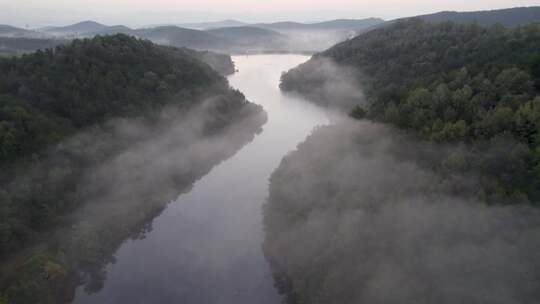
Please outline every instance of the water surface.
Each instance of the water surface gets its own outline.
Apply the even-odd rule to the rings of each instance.
[[[124,243],[116,253],[116,263],[107,266],[107,277],[103,288],[99,293],[87,294],[81,287],[77,291],[74,303],[159,304],[184,303],[208,304],[223,303],[277,304],[282,301],[274,286],[270,271],[261,249],[263,239],[262,222],[262,207],[268,195],[268,179],[283,157],[307,137],[315,126],[328,123],[328,117],[323,110],[299,98],[281,93],[278,87],[281,73],[307,60],[307,56],[295,55],[257,55],[233,57],[239,72],[229,78],[231,85],[243,92],[250,101],[262,105],[268,114],[268,122],[264,127],[262,133],[230,159],[213,168],[211,172],[196,183],[191,191],[178,197],[153,223],[153,229],[143,240],[131,240]]]

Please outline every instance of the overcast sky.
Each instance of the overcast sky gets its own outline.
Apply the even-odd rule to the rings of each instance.
[[[243,21],[275,21],[293,19],[300,21],[317,21],[326,19],[378,17],[389,19],[447,10],[467,11],[539,5],[539,0],[418,0],[414,1],[392,0],[0,0],[0,24],[4,23],[21,26],[28,25],[32,27],[50,25],[56,25],[84,20],[94,20],[108,24],[126,24],[132,26],[139,26],[151,24],[214,21],[221,19],[239,19]]]

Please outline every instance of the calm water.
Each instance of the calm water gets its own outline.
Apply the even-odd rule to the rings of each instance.
[[[283,157],[307,136],[315,126],[328,123],[328,117],[324,111],[300,99],[282,94],[278,87],[281,73],[307,60],[307,56],[293,55],[259,55],[233,57],[239,72],[229,78],[231,85],[244,93],[249,100],[265,107],[269,119],[262,133],[230,159],[217,166],[207,175],[196,183],[190,192],[182,195],[154,220],[153,229],[144,240],[131,240],[122,245],[116,254],[117,263],[107,266],[107,278],[103,289],[98,293],[88,295],[81,287],[77,292],[75,303],[163,304],[180,303],[248,303],[253,304],[280,303],[281,299],[274,288],[268,265],[262,253],[261,245],[263,240],[262,221],[262,206],[268,195],[268,179]]]

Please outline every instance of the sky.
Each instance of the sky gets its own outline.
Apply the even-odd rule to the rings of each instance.
[[[120,24],[139,26],[170,23],[175,24],[183,23],[216,21],[224,19],[236,19],[248,22],[264,22],[290,20],[305,22],[342,18],[355,18],[378,17],[385,19],[390,19],[447,10],[468,11],[540,5],[539,0],[418,0],[414,1],[392,0],[230,0],[65,0],[0,0],[0,24],[34,27],[53,25],[62,25],[83,20],[93,20],[111,25]]]

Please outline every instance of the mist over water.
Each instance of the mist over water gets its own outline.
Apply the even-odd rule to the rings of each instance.
[[[102,289],[98,293],[87,294],[82,287],[78,289],[74,303],[280,303],[281,299],[275,288],[269,267],[263,255],[261,245],[263,241],[262,218],[262,206],[268,195],[268,179],[283,157],[305,139],[315,127],[329,122],[326,112],[311,104],[293,96],[282,94],[278,87],[281,73],[307,60],[307,56],[293,55],[260,55],[234,57],[235,62],[240,71],[229,78],[231,85],[243,92],[251,102],[262,105],[268,114],[268,122],[263,128],[263,132],[234,156],[213,169],[209,174],[197,182],[189,193],[183,194],[153,221],[152,229],[144,239],[127,241],[116,253],[116,263],[107,266],[107,278]]]

